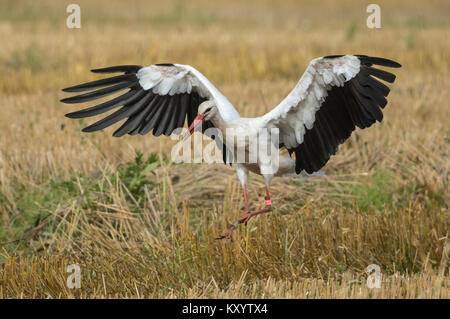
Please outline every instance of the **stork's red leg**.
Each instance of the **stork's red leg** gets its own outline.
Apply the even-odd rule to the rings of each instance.
[[[247,223],[252,217],[260,214],[270,212],[271,210],[272,203],[271,201],[270,194],[268,186],[266,186],[266,193],[265,200],[266,206],[263,208],[262,209],[251,212],[248,212],[241,216],[239,220],[238,219],[238,223],[243,223],[243,222]]]
[[[243,211],[248,212],[249,210],[248,201],[247,192],[247,188],[245,183],[243,186],[244,200],[245,206],[245,210]]]
[[[248,206],[246,186],[244,183],[244,193],[245,209],[246,213],[241,216],[238,220],[239,221],[232,222],[232,224],[223,234],[216,238],[217,239],[222,239],[226,238],[232,240],[233,240],[233,230],[237,228],[239,224],[243,223],[247,223],[252,217],[260,214],[270,212],[271,210],[272,203],[270,198],[270,194],[268,186],[266,186],[266,193],[265,200],[266,206],[263,208],[259,210],[251,212],[248,212]]]
[[[232,240],[233,240],[233,238],[232,233],[234,229],[238,227],[239,223],[240,222],[233,222],[232,224],[223,234],[216,238],[217,239],[222,239],[226,238]],[[245,205],[244,212],[247,213],[248,213],[249,209],[248,203],[247,188],[245,182],[243,185],[244,205]]]

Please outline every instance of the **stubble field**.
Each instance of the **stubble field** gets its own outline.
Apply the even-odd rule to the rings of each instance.
[[[378,1],[382,9],[382,29],[366,28],[366,3],[362,2],[308,1],[172,1],[162,2],[136,1],[77,1],[81,8],[81,29],[66,28],[66,3],[51,1],[6,1],[0,14],[0,227],[0,298],[100,298],[109,297],[186,298],[449,298],[449,172],[450,114],[449,110],[450,6],[447,1]],[[389,58],[401,62],[382,121],[363,131],[357,130],[323,169],[325,176],[305,179],[277,178],[272,182],[273,212],[256,218],[235,232],[235,242],[213,240],[242,213],[243,199],[234,168],[220,164],[175,164],[170,161],[170,149],[177,141],[167,137],[139,136],[112,137],[113,128],[92,134],[80,133],[81,128],[94,121],[67,120],[64,114],[77,109],[59,102],[64,96],[61,88],[99,78],[88,70],[111,65],[173,62],[193,65],[205,75],[230,99],[242,116],[259,116],[278,104],[295,85],[311,59],[319,56],[345,53],[365,54]],[[264,183],[260,176],[251,175],[249,197],[252,208],[263,206]],[[372,263],[380,266],[382,277],[381,289],[367,288],[365,268]],[[68,289],[66,266],[77,263],[81,270],[81,289]]]

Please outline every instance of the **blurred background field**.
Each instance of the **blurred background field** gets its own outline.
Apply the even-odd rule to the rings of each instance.
[[[304,1],[77,1],[81,8],[81,29],[66,28],[66,7],[71,1],[21,1],[3,0],[0,15],[0,278],[0,298],[32,297],[51,298],[84,297],[176,297],[382,298],[449,298],[449,223],[450,63],[450,3],[446,1],[380,1],[382,29],[367,29],[366,1]],[[93,121],[73,121],[63,116],[75,108],[60,103],[61,88],[99,78],[88,70],[111,65],[173,62],[194,65],[228,97],[243,116],[259,116],[274,107],[293,88],[311,59],[319,56],[345,53],[365,54],[390,58],[401,63],[382,121],[369,129],[355,132],[323,169],[325,176],[306,179],[275,178],[272,193],[275,210],[236,230],[236,242],[217,242],[213,239],[240,214],[243,204],[234,168],[219,164],[174,164],[170,162],[171,138],[147,136],[112,138],[112,128],[93,134],[81,134],[80,129]],[[380,289],[367,289],[365,268],[372,263],[380,265],[384,280]],[[80,290],[66,287],[66,265],[78,263],[83,271]],[[249,195],[253,208],[259,208],[264,190],[262,179],[252,175]]]

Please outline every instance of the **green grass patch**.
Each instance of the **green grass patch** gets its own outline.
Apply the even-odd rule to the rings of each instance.
[[[11,58],[7,65],[16,70],[23,69],[28,69],[34,71],[38,71],[42,70],[43,66],[43,61],[45,54],[36,44],[32,43],[22,50],[16,50],[12,53]]]
[[[355,38],[357,31],[357,25],[355,21],[353,21],[348,27],[346,30],[346,36],[347,40],[351,41],[352,40]]]
[[[393,177],[385,173],[378,173],[360,184],[352,185],[344,185],[345,193],[352,195],[354,197],[353,201],[363,213],[367,213],[372,208],[382,211],[385,206],[392,207],[394,203],[393,191],[395,187]]]
[[[147,179],[160,164],[159,156],[151,153],[145,160],[142,153],[137,152],[135,160],[118,168],[117,172],[107,176],[97,174],[87,175],[80,174],[68,179],[53,179],[35,188],[20,188],[15,191],[14,202],[15,207],[14,214],[7,214],[8,217],[0,220],[0,246],[14,247],[16,243],[34,235],[30,231],[48,218],[58,207],[76,199],[80,199],[80,204],[83,209],[92,210],[96,209],[96,204],[99,199],[107,203],[112,201],[109,197],[111,188],[120,184],[127,188],[126,196],[132,210],[137,212],[145,196],[145,187],[153,187],[154,183]],[[0,203],[4,208],[9,203],[0,191]],[[44,231],[52,231],[50,224]]]

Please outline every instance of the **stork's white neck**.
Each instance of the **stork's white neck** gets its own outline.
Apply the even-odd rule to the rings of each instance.
[[[217,129],[221,130],[222,134],[226,134],[225,133],[227,127],[227,123],[222,117],[219,111],[217,111],[211,118],[210,120]]]

